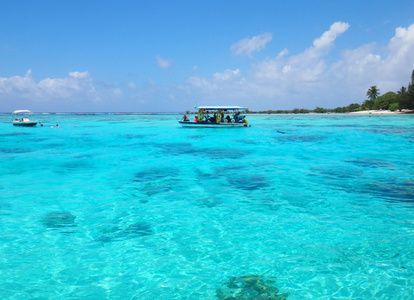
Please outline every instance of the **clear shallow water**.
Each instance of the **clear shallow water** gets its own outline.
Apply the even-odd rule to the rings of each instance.
[[[180,115],[37,115],[44,127],[22,128],[11,126],[11,115],[0,115],[0,299],[217,299],[230,290],[229,282],[236,280],[240,299],[257,293],[252,287],[241,288],[244,276],[259,276],[261,282],[279,289],[279,294],[290,293],[287,299],[414,299],[414,167],[413,156],[414,116],[293,115],[248,116],[251,128],[214,129],[182,128],[175,121]]]

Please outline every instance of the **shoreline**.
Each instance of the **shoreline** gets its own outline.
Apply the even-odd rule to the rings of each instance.
[[[371,115],[369,114],[381,115],[388,114],[386,115],[399,114],[410,114],[414,113],[414,111],[410,110],[397,111],[383,110],[365,110],[367,111],[363,111],[349,112],[349,114],[354,114]]]

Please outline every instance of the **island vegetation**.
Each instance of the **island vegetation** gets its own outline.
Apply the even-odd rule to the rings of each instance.
[[[287,114],[310,113],[346,113],[370,110],[389,110],[391,111],[414,110],[414,70],[412,71],[411,80],[407,87],[402,86],[400,90],[396,92],[390,91],[380,96],[380,90],[375,86],[371,86],[368,90],[366,95],[368,99],[364,100],[361,104],[357,103],[353,103],[347,106],[330,109],[318,107],[312,110],[295,108],[292,110],[277,110],[255,111],[251,111],[247,110],[246,112],[252,114],[256,113],[265,114]]]

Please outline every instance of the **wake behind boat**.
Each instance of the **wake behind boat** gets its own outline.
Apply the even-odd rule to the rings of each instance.
[[[185,114],[182,120],[178,121],[183,127],[208,127],[212,128],[219,127],[249,127],[248,122],[244,115],[240,114],[248,109],[247,108],[238,106],[199,106],[195,108],[199,110],[197,114],[192,121]]]
[[[32,112],[28,110],[17,110],[12,113],[15,115],[23,115],[21,118],[15,118],[13,121],[13,125],[16,126],[22,126],[29,127],[36,126],[39,121],[32,121],[26,116],[24,115],[30,114],[32,114]]]

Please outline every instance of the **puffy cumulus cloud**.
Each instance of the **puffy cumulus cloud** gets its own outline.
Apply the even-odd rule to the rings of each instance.
[[[355,86],[364,85],[369,85],[373,77],[373,73],[377,73],[381,67],[381,55],[373,53],[376,47],[375,44],[367,44],[353,50],[344,50],[341,60],[332,65],[331,70],[331,74],[338,79],[343,81],[349,85]],[[377,84],[378,83],[373,83],[370,85]]]
[[[319,81],[323,75],[327,68],[325,61],[325,57],[333,46],[335,40],[351,26],[349,24],[341,22],[336,22],[331,25],[329,30],[325,32],[318,38],[314,40],[313,45],[305,50],[304,52],[294,56],[286,57],[287,51],[285,48],[274,60],[279,64],[283,64],[282,70],[278,69],[273,70],[273,76],[277,75],[280,78],[291,81],[300,81],[306,83]],[[259,63],[258,68],[258,74],[263,66]]]
[[[47,78],[40,81],[36,86],[36,91],[40,97],[39,96],[39,100],[47,100],[53,98],[61,99],[76,98],[82,98],[86,97],[91,100],[95,101],[100,100],[96,93],[92,80],[88,72],[70,72],[68,77],[64,78],[59,78],[53,79]]]
[[[348,24],[340,22],[336,22],[331,26],[329,30],[323,33],[321,37],[315,39],[313,45],[296,55],[288,56],[288,49],[284,49],[274,58],[268,58],[262,61],[252,65],[252,69],[251,73],[252,79],[256,82],[255,86],[265,85],[270,84],[278,86],[280,90],[287,88],[292,84],[312,84],[316,85],[323,75],[327,68],[325,61],[325,56],[327,55],[335,40],[338,36],[349,28]]]
[[[408,66],[414,67],[414,23],[407,28],[400,27],[396,29],[395,36],[391,40],[388,46],[389,52],[386,58],[385,64],[386,64],[388,68],[387,72],[394,74],[400,70],[404,70]]]
[[[7,78],[0,78],[0,94],[2,97],[19,98],[24,98],[28,97],[36,101],[49,101],[53,99],[71,98],[72,97],[82,95],[88,96],[89,99],[98,100],[92,80],[88,72],[70,72],[67,78],[58,78],[54,79],[48,78],[44,79],[37,83],[35,81],[31,76],[31,70],[29,70],[24,77],[14,76]]]
[[[227,70],[221,73],[215,73],[210,77],[200,78],[193,75],[188,82],[190,91],[197,92],[202,91],[208,99],[219,91],[222,99],[233,99],[238,96],[240,105],[254,106],[252,109],[291,109],[295,107],[312,108],[317,106],[330,107],[343,106],[355,102],[363,102],[366,91],[371,85],[376,85],[383,91],[397,90],[409,80],[414,64],[414,24],[406,28],[397,28],[394,36],[390,38],[388,45],[365,44],[353,49],[342,50],[339,58],[335,61],[329,56],[336,39],[350,28],[349,23],[335,22],[303,52],[291,56],[286,48],[274,57],[270,57],[251,65],[250,69],[243,71],[236,69],[235,71]],[[249,41],[253,44],[252,39],[241,43],[235,44],[233,50],[238,53],[251,54],[255,46],[247,46]]]
[[[411,72],[414,67],[414,23],[407,28],[398,27],[395,31],[395,35],[390,40],[386,47],[378,47],[375,43],[371,44],[363,45],[355,49],[345,51],[341,60],[332,65],[330,75],[344,81],[348,86],[361,91],[365,90],[372,85],[377,85],[383,92],[390,91],[395,91],[408,82],[410,77]]]
[[[32,71],[29,69],[24,77],[18,76],[14,76],[7,78],[0,78],[0,99],[4,98],[5,99],[12,99],[17,96],[19,98],[31,97],[38,94],[32,92],[36,91],[36,85],[31,76]]]
[[[349,24],[340,22],[337,22],[331,25],[330,29],[322,34],[322,36],[314,40],[313,45],[308,48],[303,52],[292,56],[288,56],[289,51],[285,48],[274,58],[268,58],[253,65],[251,74],[257,85],[268,84],[275,84],[281,87],[288,86],[291,82],[300,83],[306,83],[319,81],[327,68],[324,60],[325,56],[329,51],[337,37],[349,28]]]
[[[264,49],[268,43],[272,40],[272,34],[270,33],[265,33],[258,35],[251,38],[247,38],[239,41],[231,46],[231,50],[234,56],[243,56],[245,55],[250,57],[253,52],[256,52]]]
[[[31,75],[33,71],[29,70],[24,77],[18,76],[14,76],[6,78],[0,78],[0,104],[5,107],[11,105],[21,103],[31,103],[37,106],[43,106],[40,104],[54,104],[58,103],[63,104],[68,104],[76,102],[98,102],[100,99],[94,85],[93,80],[88,72],[70,72],[66,78],[45,78],[37,83]]]
[[[390,49],[400,54],[402,53],[406,54],[405,53],[411,50],[411,47],[414,43],[414,23],[407,28],[398,27],[396,30],[395,36],[391,39],[390,44]]]
[[[158,66],[164,69],[165,69],[169,68],[173,61],[171,60],[164,59],[162,58],[158,55],[157,54],[156,59]]]

